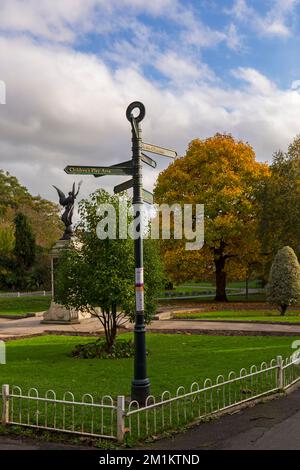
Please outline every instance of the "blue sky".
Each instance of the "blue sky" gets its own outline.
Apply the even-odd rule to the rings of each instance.
[[[200,0],[186,1],[176,2],[178,13],[168,16],[167,10],[161,10],[161,14],[145,9],[136,10],[135,5],[128,12],[128,23],[123,24],[121,29],[117,28],[110,31],[89,33],[82,38],[78,38],[77,49],[84,52],[92,52],[104,58],[110,67],[118,67],[120,58],[114,56],[121,43],[132,49],[132,53],[123,58],[134,63],[134,53],[136,53],[137,64],[145,74],[149,74],[154,80],[158,80],[163,86],[169,86],[165,75],[153,65],[154,60],[149,51],[149,57],[144,57],[145,64],[139,59],[140,53],[139,49],[144,46],[140,33],[131,28],[130,18],[134,19],[134,24],[144,28],[143,33],[157,52],[164,54],[176,50],[178,54],[189,58],[198,67],[205,64],[228,85],[237,85],[231,71],[238,67],[253,67],[276,82],[279,86],[287,87],[299,77],[300,65],[297,59],[300,43],[298,23],[300,6],[298,1],[250,0],[245,1],[227,0],[223,1],[213,0]],[[185,42],[185,37],[191,33],[192,22],[202,33],[200,38],[194,37]],[[103,10],[96,8],[100,21]]]
[[[124,115],[127,105],[136,98],[146,103],[147,115],[143,125],[145,140],[161,145],[173,147],[182,156],[193,137],[205,138],[217,132],[228,132],[252,145],[259,161],[271,161],[272,154],[280,148],[284,150],[299,132],[300,99],[299,30],[300,0],[150,0],[7,0],[1,0],[0,35],[0,79],[5,83],[7,91],[6,105],[0,105],[0,166],[16,175],[33,192],[55,199],[51,184],[66,186],[71,179],[62,172],[65,164],[111,164],[130,156],[130,131]],[[161,160],[156,171],[145,169],[145,183],[152,189],[158,172],[169,163]],[[91,179],[84,183],[86,194],[96,188],[98,183]],[[103,178],[103,184],[110,189],[116,181]]]

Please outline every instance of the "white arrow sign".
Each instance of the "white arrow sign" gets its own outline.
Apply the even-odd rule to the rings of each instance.
[[[142,150],[161,155],[167,157],[175,159],[177,155],[177,152],[171,149],[169,149],[161,147],[151,144],[143,142],[142,141],[141,146]]]

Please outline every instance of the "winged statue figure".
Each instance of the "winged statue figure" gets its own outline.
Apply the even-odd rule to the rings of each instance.
[[[61,218],[65,226],[65,230],[61,240],[70,240],[73,234],[72,227],[72,221],[76,197],[78,196],[79,192],[82,182],[79,183],[76,192],[75,181],[73,184],[72,191],[69,192],[67,197],[60,189],[53,185],[57,192],[59,197],[59,202],[61,206],[65,208]]]

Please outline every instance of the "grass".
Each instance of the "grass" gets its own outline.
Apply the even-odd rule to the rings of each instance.
[[[51,298],[50,296],[29,296],[26,297],[0,298],[0,315],[11,316],[24,316],[29,313],[34,313],[47,310],[50,306]],[[249,294],[248,300],[246,299],[245,295],[229,295],[227,296],[229,301],[245,302],[248,301],[253,302],[265,300],[265,294]],[[197,302],[197,304],[204,302],[214,302],[213,297],[200,296],[202,297],[194,297],[188,300],[191,302]],[[166,302],[179,304],[177,303],[185,302],[185,299],[177,299],[173,301],[171,297],[160,301],[163,305]],[[179,292],[188,292],[196,291],[191,287],[180,287]],[[215,293],[213,289],[211,293]]]
[[[51,388],[60,394],[68,390],[72,391],[78,399],[85,393],[90,393],[98,397],[108,394],[114,397],[120,394],[129,395],[133,370],[133,359],[117,359],[113,360],[97,359],[74,359],[69,355],[76,344],[89,342],[92,338],[81,338],[69,336],[56,336],[51,335],[13,341],[7,343],[7,364],[0,367],[0,382],[21,386],[24,391],[35,386],[41,393]],[[226,374],[231,370],[239,371],[243,367],[248,367],[253,364],[259,364],[263,361],[268,361],[280,354],[287,357],[292,353],[291,344],[297,337],[225,337],[177,334],[149,334],[147,339],[148,357],[148,372],[152,387],[152,393],[157,396],[167,389],[174,393],[179,385],[189,387],[193,381],[202,382],[207,376],[213,379],[220,374]],[[132,335],[128,333],[120,336],[128,338]]]
[[[181,319],[215,320],[238,321],[245,321],[256,322],[254,321],[273,322],[300,323],[300,310],[294,311],[288,311],[285,316],[280,316],[276,310],[227,310],[219,311],[201,312],[179,313],[174,315],[174,318]]]
[[[199,297],[195,296],[187,299],[179,297],[173,300],[172,297],[164,298],[160,298],[159,302],[163,305],[168,304],[172,305],[173,304],[195,303],[200,306],[202,302],[209,303],[215,303],[214,297],[208,296],[203,296]],[[265,302],[265,293],[257,294],[249,294],[247,299],[245,295],[233,295],[227,294],[228,301],[233,302]]]
[[[174,286],[174,288],[173,292],[175,291],[179,292],[186,291],[193,291],[199,289],[206,289],[215,291],[215,284],[207,281],[199,282],[189,281],[191,282],[182,283],[184,284]],[[246,288],[246,282],[244,281],[233,281],[227,283],[227,288],[244,289]],[[248,284],[248,289],[253,289],[260,288],[261,286],[258,280],[250,280]]]
[[[15,316],[20,315],[25,315],[29,313],[33,313],[43,311],[48,309],[50,305],[51,297],[49,296],[32,296],[28,297],[1,298],[0,299],[0,316],[3,315]]]
[[[49,388],[57,391],[57,399],[62,398],[65,391],[70,390],[74,393],[75,399],[81,400],[84,393],[91,393],[96,400],[105,395],[111,395],[114,399],[119,393],[129,396],[133,365],[133,359],[111,360],[81,360],[73,358],[69,355],[77,342],[90,342],[91,338],[66,337],[53,335],[9,342],[7,346],[7,364],[0,369],[0,383],[17,384],[22,387],[23,393],[28,393],[28,388],[37,387],[40,397]],[[244,367],[249,368],[253,363],[258,365],[263,361],[268,362],[277,355],[290,356],[293,351],[291,344],[297,337],[224,337],[175,334],[171,335],[148,334],[148,352],[149,377],[152,384],[152,394],[159,396],[165,390],[170,390],[173,397],[179,385],[183,385],[188,390],[193,381],[202,384],[206,376],[215,379],[220,373],[225,376],[232,370],[238,371]],[[102,411],[82,409],[67,404],[65,408],[60,404],[49,404],[47,410],[42,402],[37,408],[37,402],[14,398],[14,405],[11,404],[11,419],[19,421],[21,412],[22,422],[35,424],[39,420],[40,426],[47,422],[49,427],[90,432],[99,432],[110,436],[111,428],[116,433],[116,422],[109,409]],[[170,428],[182,429],[188,421],[192,421],[199,411],[199,402],[191,400],[185,416],[185,402],[173,403],[172,408],[158,409],[156,415],[147,414],[150,421],[147,429],[145,412],[140,416],[140,425],[135,417],[131,424],[131,435],[126,439],[129,446],[138,440]],[[210,396],[210,406],[214,409],[218,409],[219,397],[218,390]],[[244,383],[231,387],[231,393],[241,393],[241,385],[248,394],[250,385]],[[25,433],[24,428],[13,427],[12,432]],[[169,421],[170,414],[177,417],[177,421]],[[101,439],[97,445],[107,445]],[[35,392],[31,388],[31,396],[35,396]],[[120,335],[128,338],[130,334]],[[202,402],[207,395],[202,395]],[[71,395],[64,397],[70,400]],[[96,425],[93,429],[92,422]]]

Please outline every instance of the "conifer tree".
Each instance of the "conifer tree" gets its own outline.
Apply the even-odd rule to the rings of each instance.
[[[295,304],[300,301],[300,266],[296,255],[292,248],[288,246],[285,246],[277,252],[270,271],[269,280],[267,287],[267,299],[270,304],[276,305],[279,307],[281,315],[284,315],[288,307]]]

